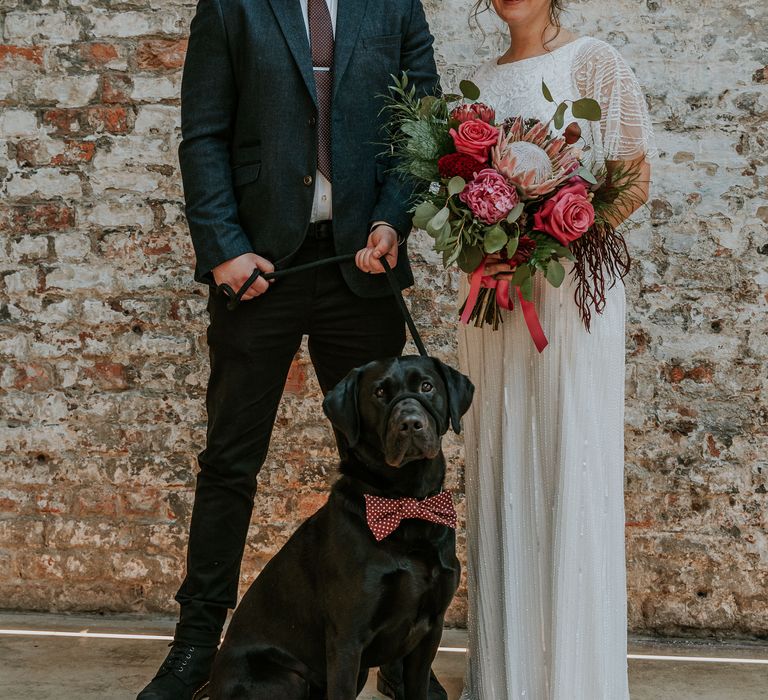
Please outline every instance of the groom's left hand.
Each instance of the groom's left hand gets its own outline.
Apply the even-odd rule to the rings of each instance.
[[[398,256],[398,235],[393,227],[386,225],[377,225],[368,237],[367,247],[358,251],[355,260],[357,266],[362,272],[377,274],[385,272],[380,260],[385,255],[391,268],[396,268]]]

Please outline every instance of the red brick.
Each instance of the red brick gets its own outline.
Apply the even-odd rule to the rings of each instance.
[[[80,48],[81,54],[86,61],[92,65],[102,65],[110,62],[118,57],[118,50],[114,45],[106,43],[91,43],[83,44]]]
[[[680,366],[675,366],[667,369],[667,380],[671,383],[675,384],[681,382],[685,377],[685,372]]]
[[[96,145],[94,141],[65,140],[65,152],[53,157],[51,161],[52,165],[75,165],[79,163],[90,162],[95,154],[96,149]]]
[[[314,492],[300,496],[298,503],[298,511],[297,516],[299,520],[303,520],[309,517],[319,510],[327,501],[328,495],[324,492]]]
[[[43,123],[53,128],[56,135],[66,135],[82,133],[95,133],[104,131],[116,134],[125,133],[131,129],[131,116],[124,106],[94,106],[86,108],[61,108],[46,110],[43,114]]]
[[[79,491],[75,499],[74,513],[79,516],[116,516],[118,499],[117,494],[110,492],[106,492],[100,489],[88,489]]]
[[[15,152],[16,150],[15,160],[19,166],[37,166],[46,164],[48,159],[44,157],[41,158],[41,153],[43,153],[40,142],[36,139],[22,139],[15,144]]]
[[[133,85],[131,78],[124,74],[110,73],[102,76],[101,87],[102,102],[106,104],[115,104],[126,103],[131,101],[130,95]]]
[[[698,383],[711,383],[713,379],[713,371],[711,367],[706,365],[700,365],[690,370],[686,373],[686,377]]]
[[[125,390],[130,386],[126,374],[126,367],[122,364],[111,362],[96,362],[93,366],[84,368],[83,373],[85,376],[93,380],[95,385],[102,390]]]
[[[30,65],[38,66],[42,66],[43,60],[43,46],[24,47],[9,45],[0,45],[0,69],[9,69],[15,66],[26,67]]]
[[[143,488],[139,490],[130,491],[120,495],[120,502],[122,513],[126,515],[163,517],[166,512],[165,494],[156,488]]]
[[[28,233],[44,233],[54,230],[63,230],[73,227],[75,223],[75,211],[70,207],[57,203],[46,203],[34,205],[23,205],[10,208],[9,224],[15,230]]]
[[[306,384],[307,378],[305,365],[300,360],[295,360],[291,365],[286,382],[285,389],[286,393],[294,395],[301,395],[305,393],[306,389]]]
[[[188,43],[186,39],[174,40],[166,40],[155,39],[142,41],[139,45],[136,54],[137,65],[140,69],[147,70],[178,69],[183,65]]]
[[[55,383],[50,369],[40,365],[31,364],[16,367],[17,376],[13,384],[14,388],[21,390],[30,389],[34,391],[46,390],[52,387]]]

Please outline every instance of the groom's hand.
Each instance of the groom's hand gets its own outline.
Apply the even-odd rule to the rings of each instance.
[[[216,285],[227,284],[237,293],[256,268],[266,273],[274,271],[274,265],[264,258],[253,253],[246,253],[223,263],[214,268],[212,272]],[[251,285],[242,297],[241,301],[247,301],[263,294],[269,289],[270,283],[259,276]]]
[[[396,268],[398,256],[398,234],[390,225],[377,225],[368,238],[367,247],[357,252],[355,260],[357,267],[363,272],[376,274],[385,272],[380,260],[385,255],[391,268]]]

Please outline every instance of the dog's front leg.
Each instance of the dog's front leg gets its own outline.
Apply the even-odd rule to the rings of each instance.
[[[439,624],[434,625],[432,630],[409,655],[403,659],[403,676],[405,700],[428,700],[431,666],[437,653],[441,639],[443,624],[441,619]]]
[[[334,637],[326,639],[327,683],[327,700],[354,700],[358,693],[357,688],[360,671],[361,651],[359,645],[353,645]]]

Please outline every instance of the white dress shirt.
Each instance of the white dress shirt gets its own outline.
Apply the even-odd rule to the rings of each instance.
[[[315,185],[313,205],[311,216],[311,221],[319,221],[332,219],[332,189],[331,182],[318,170],[315,176]],[[335,36],[338,0],[325,0],[328,6]],[[308,15],[308,0],[300,0],[302,12],[307,32],[308,40],[310,33]]]

